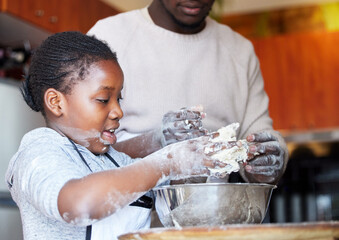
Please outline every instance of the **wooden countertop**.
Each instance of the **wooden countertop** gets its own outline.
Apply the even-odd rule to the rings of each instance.
[[[119,240],[180,240],[339,240],[339,221],[332,221],[328,222],[312,222],[292,224],[293,223],[281,224],[240,224],[211,228],[194,227],[178,229],[172,228],[155,228],[132,233],[125,234],[120,236]]]

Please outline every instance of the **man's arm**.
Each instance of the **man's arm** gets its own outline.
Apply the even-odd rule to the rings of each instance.
[[[124,141],[118,142],[113,146],[115,150],[126,153],[128,155],[133,158],[142,158],[162,148],[161,139],[161,131],[160,129],[156,129],[132,138]]]
[[[116,143],[113,147],[118,151],[123,152],[133,158],[144,157],[170,144],[206,135],[208,131],[202,127],[202,120],[204,116],[202,105],[189,108],[183,108],[177,111],[170,111],[163,116],[161,127],[142,134],[136,137]]]

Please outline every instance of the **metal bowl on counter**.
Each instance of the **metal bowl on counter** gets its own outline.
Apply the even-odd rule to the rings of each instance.
[[[245,183],[202,183],[198,184],[189,184],[161,186],[153,189],[156,196],[155,207],[161,223],[166,227],[208,226],[220,226],[229,224],[254,223],[261,223],[265,216],[273,190],[277,186],[267,184]]]

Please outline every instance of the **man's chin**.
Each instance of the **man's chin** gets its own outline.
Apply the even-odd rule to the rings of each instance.
[[[179,25],[183,28],[190,29],[196,29],[200,27],[201,27],[202,24],[204,24],[205,18],[204,18],[201,20],[192,22],[186,21],[182,21],[175,19],[178,25]]]

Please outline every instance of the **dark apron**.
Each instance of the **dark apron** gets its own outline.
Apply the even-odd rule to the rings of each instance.
[[[130,204],[129,206],[143,207],[146,208],[151,209],[153,206],[153,200],[152,198],[145,195],[143,195],[138,199]],[[73,147],[79,155],[82,160],[91,172],[93,172],[86,161],[83,156],[78,149],[75,144],[71,139],[68,140],[72,143]],[[90,240],[91,238],[92,229],[92,225],[88,225],[86,229],[86,240]],[[116,167],[120,167],[118,163],[114,160],[112,156],[111,156],[107,153],[105,153],[105,154]]]

